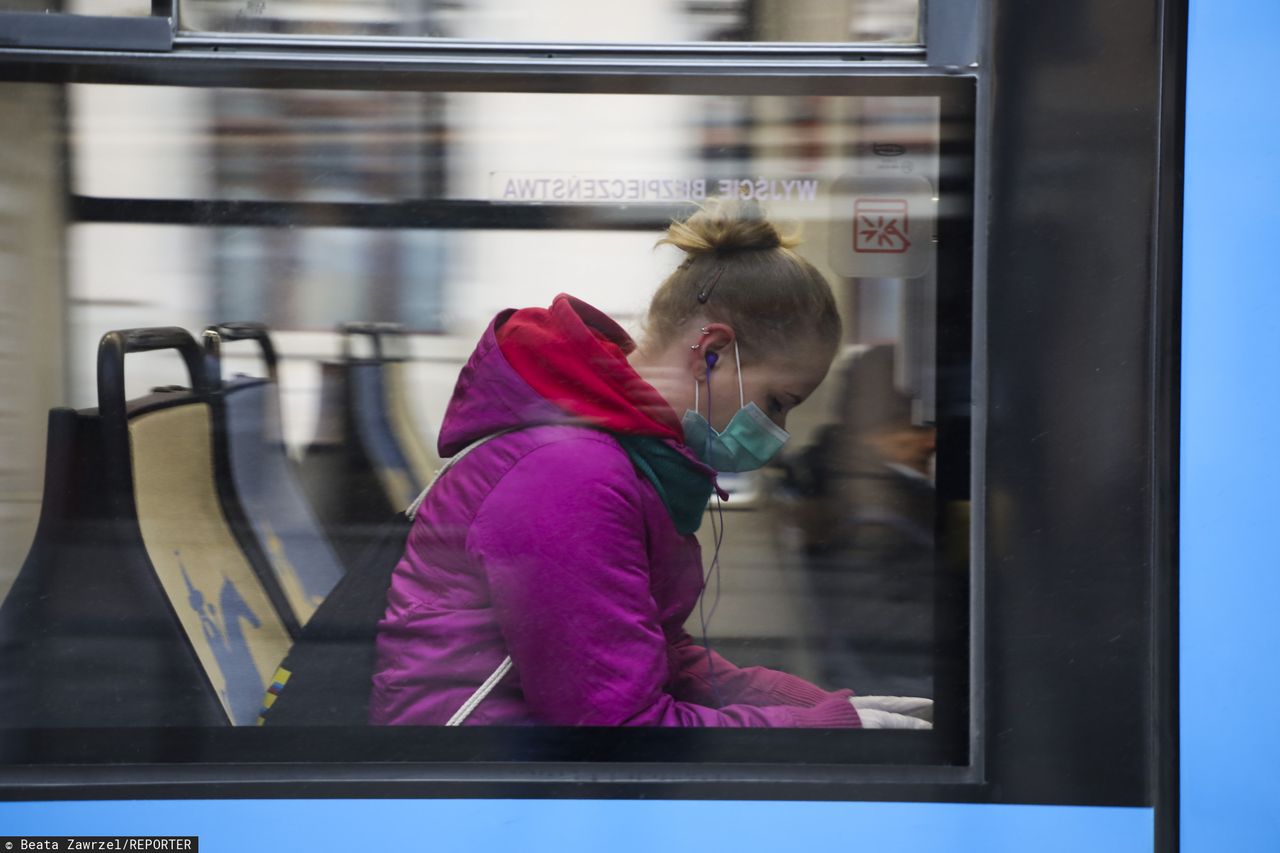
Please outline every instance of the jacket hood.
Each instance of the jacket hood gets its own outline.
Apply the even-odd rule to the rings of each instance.
[[[438,447],[441,457],[451,456],[475,440],[504,429],[551,424],[577,424],[597,427],[615,433],[665,439],[684,452],[683,433],[676,414],[652,386],[642,380],[625,359],[635,346],[628,334],[602,311],[563,293],[547,308],[505,309],[492,320],[460,374],[441,426]]]

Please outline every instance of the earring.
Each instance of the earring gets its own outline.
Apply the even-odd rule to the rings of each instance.
[[[695,344],[690,346],[692,350],[696,350],[700,348],[700,344]]]
[[[704,326],[700,328],[700,332],[705,335],[706,334],[708,334],[708,328]]]

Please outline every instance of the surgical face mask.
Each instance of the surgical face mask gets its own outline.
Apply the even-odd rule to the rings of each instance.
[[[745,405],[738,348],[735,340],[735,364],[737,368],[740,400],[740,408],[722,432],[717,433],[698,411],[699,395],[698,385],[695,379],[695,409],[686,411],[682,419],[686,445],[704,462],[720,472],[735,473],[755,470],[764,466],[779,452],[789,438],[789,433],[773,422],[754,402]],[[710,413],[710,392],[708,398],[708,417]],[[710,390],[710,368],[708,374],[708,385]]]

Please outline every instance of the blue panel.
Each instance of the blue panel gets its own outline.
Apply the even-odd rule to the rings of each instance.
[[[0,804],[0,834],[154,834],[199,835],[201,852],[266,850],[422,850],[491,853],[683,853],[838,849],[898,851],[905,853],[1026,853],[1142,853],[1153,849],[1153,815],[1151,809],[941,804],[651,801],[387,800],[295,801],[164,801],[160,802]]]
[[[1276,205],[1280,195],[1280,80],[1274,55],[1280,38],[1280,4],[1274,0],[1191,0],[1189,30],[1184,272],[1182,421],[1181,614],[1182,839],[1184,852],[1280,850],[1280,821],[1275,806],[1280,776],[1280,726],[1276,725],[1280,696],[1276,651],[1280,646],[1280,564],[1276,450],[1280,409],[1280,286]]]

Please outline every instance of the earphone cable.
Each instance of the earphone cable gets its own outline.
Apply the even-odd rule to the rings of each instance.
[[[716,492],[716,512],[710,514],[713,533],[713,555],[706,572],[703,576],[698,605],[703,645],[708,663],[708,681],[712,689],[716,707],[722,707],[724,704],[715,674],[715,666],[709,638],[709,624],[719,603],[720,590],[719,553],[723,539],[724,527],[721,499]],[[711,425],[712,409],[710,378],[710,372],[715,362],[714,353],[708,353],[707,359],[708,369],[706,379],[708,387],[708,424]],[[704,608],[707,586],[714,573],[716,584],[709,614]],[[708,431],[706,454],[706,458],[710,459],[710,431]]]

